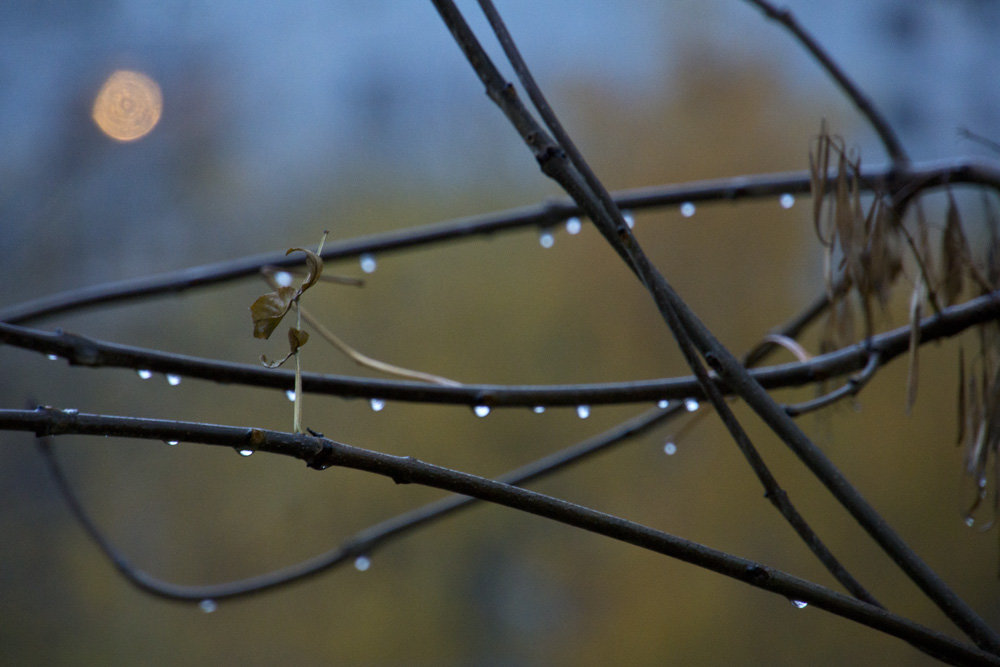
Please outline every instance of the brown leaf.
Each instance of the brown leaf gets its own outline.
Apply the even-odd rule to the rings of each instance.
[[[946,216],[946,224],[942,239],[943,281],[942,290],[945,304],[950,305],[954,303],[962,290],[964,276],[971,256],[966,238],[963,231],[959,211],[953,196],[949,190],[948,195],[948,208]]]
[[[312,286],[319,280],[323,267],[323,261],[317,254],[310,250],[302,248],[291,248],[286,251],[286,256],[294,252],[299,251],[306,254],[306,262],[308,274],[305,280],[299,288],[302,293]]]
[[[921,307],[925,297],[925,290],[922,276],[919,276],[911,296],[910,309],[910,324],[909,357],[906,400],[905,409],[908,415],[911,411],[917,397],[918,369],[918,354],[920,338],[920,329]]]
[[[309,340],[309,332],[292,327],[288,331],[288,337],[290,349],[290,354],[294,354]]]
[[[276,291],[265,294],[258,298],[250,307],[254,328],[253,337],[268,339],[288,311],[295,299],[300,294],[300,290],[290,286],[281,287]]]

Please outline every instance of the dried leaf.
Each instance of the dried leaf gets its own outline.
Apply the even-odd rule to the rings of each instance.
[[[304,292],[318,281],[322,272],[323,266],[323,261],[315,252],[302,248],[291,248],[286,251],[286,256],[294,252],[299,251],[305,253],[308,274],[305,280],[300,287],[300,292]]]
[[[293,287],[287,286],[261,296],[250,307],[254,328],[253,337],[268,339],[290,308],[295,299],[300,294],[299,290]]]
[[[958,409],[957,413],[958,417],[958,424],[956,444],[961,445],[965,437],[967,413],[966,404],[967,397],[966,392],[964,350],[961,345],[959,348],[959,363],[958,396]]]
[[[966,238],[963,231],[959,211],[953,196],[949,190],[948,195],[949,202],[946,217],[946,224],[942,239],[943,281],[942,290],[945,304],[950,305],[954,303],[962,290],[964,275],[967,269],[971,256]]]
[[[288,337],[290,349],[290,354],[295,354],[309,339],[309,333],[293,327],[288,329]]]
[[[909,357],[906,400],[905,409],[908,415],[911,411],[917,397],[918,369],[918,355],[920,336],[920,330],[921,308],[926,295],[922,276],[919,276],[911,296],[909,316],[910,322]]]

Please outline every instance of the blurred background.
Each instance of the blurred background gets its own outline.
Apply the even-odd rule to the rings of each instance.
[[[534,203],[560,195],[486,96],[429,2],[14,2],[0,4],[0,246],[9,277],[0,284],[0,307],[69,289],[318,242],[324,228],[340,239]],[[223,603],[212,613],[143,595],[116,575],[57,498],[28,434],[3,433],[0,453],[0,661],[9,664],[609,664],[927,664],[929,659],[897,640],[682,563],[502,508],[476,507],[378,549],[367,572],[346,568],[262,596]],[[871,165],[885,160],[873,133],[790,37],[742,2],[598,2],[497,3],[528,62],[579,146],[611,189],[806,167],[809,144],[824,118]],[[370,276],[353,260],[328,264],[327,272],[366,278],[365,288],[321,286],[310,292],[308,306],[342,337],[375,358],[464,381],[520,384],[615,381],[687,374],[650,300],[592,228],[577,235],[559,231],[549,249],[532,229],[378,256]],[[76,490],[112,539],[140,568],[182,584],[212,583],[249,576],[316,555],[369,525],[442,495],[345,470],[310,471],[299,462],[202,446],[66,436],[55,441]],[[961,521],[970,496],[955,439],[958,340],[923,350],[919,398],[912,416],[904,415],[906,364],[896,361],[857,400],[802,419],[805,428],[894,527],[987,621],[1000,626],[997,531],[972,531]],[[991,154],[988,147],[961,137],[959,128],[1000,139],[1000,82],[995,75],[1000,5],[988,2],[918,3],[848,0],[834,4],[784,1],[887,115],[915,160]],[[830,580],[762,497],[762,490],[717,422],[709,417],[678,439],[675,423],[532,487],[829,584]],[[807,304],[822,289],[820,253],[804,197],[787,209],[774,200],[638,213],[635,233],[666,275],[723,342],[739,353]],[[391,403],[375,414],[365,401],[307,396],[304,423],[342,441],[493,477],[611,427],[649,406],[597,407],[583,420],[572,409],[500,410],[479,419],[466,408]],[[204,421],[289,430],[292,408],[283,393],[185,379],[176,386],[123,369],[77,369],[7,346],[0,351],[2,406],[18,409],[30,401],[100,413]],[[47,319],[35,324],[128,344],[245,363],[281,354],[281,345],[252,339],[248,307],[266,287],[249,279],[219,287]],[[741,410],[761,451],[797,505],[853,572],[894,610],[945,632],[953,630],[769,433]],[[125,142],[108,137],[91,118],[101,86],[118,70],[139,71],[159,86],[163,112],[147,135]],[[303,351],[307,370],[368,374],[316,341]],[[963,198],[963,217],[971,235],[981,228],[979,196]],[[473,2],[461,3],[489,51],[499,53]],[[906,280],[881,328],[905,323]]]

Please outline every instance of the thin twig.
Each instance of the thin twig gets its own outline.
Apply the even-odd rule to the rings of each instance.
[[[182,440],[241,449],[251,446],[257,451],[293,456],[320,470],[335,465],[386,476],[399,483],[413,483],[451,491],[540,516],[681,560],[774,593],[812,605],[902,639],[947,660],[969,664],[1000,665],[1000,659],[884,610],[767,566],[644,526],[638,523],[518,487],[430,464],[408,456],[395,456],[355,447],[324,438],[248,428],[173,421],[95,415],[43,408],[32,410],[0,410],[1,429],[33,431],[39,436],[75,433],[163,440]]]

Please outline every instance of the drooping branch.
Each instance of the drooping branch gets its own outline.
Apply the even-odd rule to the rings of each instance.
[[[448,386],[417,382],[312,373],[304,372],[303,377],[304,392],[358,398],[497,407],[568,406],[658,402],[665,399],[704,398],[704,391],[693,376],[622,382],[564,385],[523,385],[467,384]],[[288,390],[294,386],[294,372],[260,366],[207,359],[102,341],[60,331],[50,332],[0,322],[0,343],[66,359],[73,365],[138,369],[224,383]],[[749,374],[766,389],[774,389],[812,384],[862,370],[869,362],[870,354],[878,352],[881,367],[909,350],[911,326],[904,326],[875,336],[868,340],[808,360],[752,369]],[[1000,317],[1000,292],[994,292],[942,310],[920,320],[920,345],[953,336],[969,328]],[[731,391],[725,384],[719,384],[720,391]]]
[[[791,599],[803,602],[893,635],[944,659],[963,664],[999,665],[1000,659],[889,612],[770,567],[644,526],[637,523],[515,486],[430,464],[407,456],[397,456],[359,448],[320,437],[247,428],[187,422],[105,416],[42,408],[35,410],[0,410],[0,429],[32,431],[41,436],[68,434],[106,435],[159,440],[179,440],[280,454],[299,458],[313,468],[346,467],[385,476],[400,484],[412,483],[450,491],[530,513],[687,562]]]

